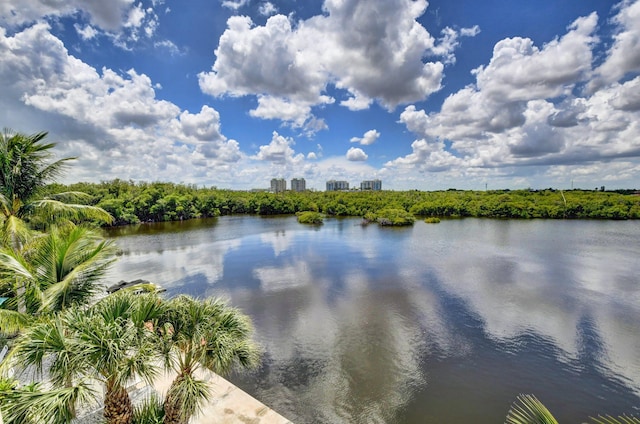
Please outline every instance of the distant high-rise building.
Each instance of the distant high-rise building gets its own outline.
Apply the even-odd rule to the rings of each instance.
[[[304,178],[293,178],[291,181],[291,190],[297,192],[302,192],[306,190],[306,182]]]
[[[349,188],[349,184],[347,181],[343,181],[331,180],[326,182],[326,191],[333,191],[348,190]]]
[[[271,181],[271,191],[275,193],[282,192],[286,191],[286,180],[282,178],[278,179],[274,178]]]
[[[377,179],[375,180],[366,180],[361,182],[360,187],[361,190],[369,190],[378,191],[382,190],[382,184],[381,180]]]

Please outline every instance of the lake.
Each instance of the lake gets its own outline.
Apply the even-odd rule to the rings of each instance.
[[[579,423],[596,414],[640,414],[640,223],[636,221],[576,221],[460,219],[431,224],[418,221],[413,227],[393,228],[360,225],[360,219],[328,219],[319,227],[299,225],[294,217],[231,216],[205,220],[150,224],[108,230],[122,252],[110,275],[110,282],[143,278],[165,287],[169,295],[222,296],[251,317],[264,353],[261,368],[249,374],[231,375],[230,381],[296,423],[501,423],[518,393],[534,393],[562,423]]]

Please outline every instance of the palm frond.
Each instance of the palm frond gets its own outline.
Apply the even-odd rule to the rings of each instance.
[[[172,384],[167,393],[167,399],[175,405],[180,412],[179,414],[185,422],[191,417],[200,411],[204,403],[211,399],[210,387],[207,381],[196,378],[191,374],[184,374],[177,377]]]
[[[67,157],[65,158],[59,159],[46,165],[40,169],[38,171],[35,177],[38,181],[41,181],[43,186],[47,183],[53,181],[57,177],[63,174],[67,169],[69,165],[68,162],[78,159],[75,157]],[[55,147],[55,143],[49,143],[51,144],[41,146],[48,149]]]
[[[69,354],[69,350],[65,333],[60,317],[42,318],[34,323],[19,337],[13,350],[12,359],[15,365],[24,368],[31,366],[39,373],[42,373],[45,360],[48,357],[56,357],[64,361]],[[52,367],[57,367],[54,363]],[[54,377],[56,373],[52,373]]]
[[[253,329],[249,318],[238,310],[227,306],[223,301],[216,299],[197,300],[185,295],[181,295],[169,301],[168,312],[165,322],[170,323],[173,329],[173,334],[171,338],[177,352],[181,352],[179,360],[190,357],[188,367],[193,367],[196,363],[211,371],[222,374],[226,373],[238,365],[244,368],[249,368],[257,364],[259,359],[259,349],[251,339]]]
[[[0,192],[0,210],[1,214],[5,217],[11,216],[12,212],[13,200],[8,197],[3,193]]]
[[[132,423],[130,424],[162,424],[164,421],[164,410],[162,401],[157,395],[153,394],[152,395],[144,399],[142,403],[135,408]]]
[[[558,423],[549,410],[533,395],[522,394],[518,396],[516,401],[512,404],[505,421],[506,424],[558,424]]]
[[[0,283],[24,286],[23,294],[18,298],[30,312],[39,314],[60,311],[74,304],[82,304],[87,302],[101,289],[98,285],[115,259],[115,246],[110,242],[104,240],[89,229],[73,225],[64,228],[52,227],[49,233],[33,239],[19,251],[8,249],[0,251]]]
[[[42,188],[63,170],[69,158],[51,162],[53,155],[51,151],[56,144],[43,142],[48,133],[44,132],[27,135],[6,129],[0,137],[0,186],[4,195],[11,199],[19,199],[21,203],[26,204],[35,197]],[[22,216],[18,208],[12,208],[15,215]]]
[[[12,214],[11,214],[2,221],[2,226],[0,236],[0,241],[3,246],[9,247],[15,250],[19,250],[23,245],[27,243],[34,233],[23,220]]]
[[[108,212],[101,208],[96,206],[77,204],[70,204],[54,199],[41,199],[32,202],[33,206],[37,213],[45,217],[48,222],[64,219],[76,221],[77,220],[95,220],[100,222],[109,224],[113,222],[113,218]]]
[[[13,310],[6,309],[0,308],[0,333],[8,335],[17,333],[25,329],[29,326],[32,321],[31,315]]]
[[[76,386],[48,390],[44,390],[38,385],[28,388],[16,388],[12,390],[11,394],[4,399],[2,413],[6,424],[21,424],[32,423],[53,424],[70,423],[75,416],[76,406],[89,404],[96,399],[96,394],[92,388],[84,384],[80,384]]]
[[[89,309],[77,327],[79,332],[79,337],[84,347],[83,353],[85,361],[91,364],[104,378],[123,386],[136,376],[140,376],[147,381],[153,380],[160,372],[156,365],[159,354],[153,343],[155,339],[154,333],[150,331],[141,331],[141,325],[136,324],[132,319],[139,297],[129,293],[116,293],[105,298]]]
[[[135,295],[132,293],[124,291],[119,291],[100,300],[93,308],[96,314],[101,315],[106,322],[114,322],[120,319],[129,319],[135,300]]]
[[[28,263],[20,254],[11,250],[0,251],[0,279],[4,279],[8,278],[13,280],[17,277],[32,280],[35,278],[31,271]]]
[[[44,301],[41,306],[41,310],[62,310],[74,304],[83,304],[89,301],[99,290],[98,284],[115,260],[115,246],[110,242],[102,240],[86,228],[76,227],[61,233],[53,230],[49,237],[48,247],[42,249],[45,256],[41,257],[39,269],[45,270],[47,274],[44,280]]]
[[[132,312],[131,317],[134,323],[139,327],[147,325],[147,323],[154,324],[162,314],[166,311],[167,307],[165,303],[160,298],[156,292],[150,291],[147,292],[134,294],[136,299]]]
[[[87,200],[92,197],[88,194],[83,192],[75,191],[68,191],[64,192],[50,194],[47,197],[48,199],[60,201],[66,203],[75,203],[80,200]]]
[[[119,361],[119,366],[116,371],[111,376],[112,380],[117,382],[123,386],[130,382],[137,376],[150,385],[160,376],[160,369],[157,363],[158,353],[156,348],[150,339],[143,340],[132,338],[136,348],[132,349],[133,345],[127,350],[127,355]]]
[[[165,314],[160,318],[158,331],[160,346],[163,350],[165,366],[172,368],[178,375],[172,384],[165,403],[165,411],[173,419],[187,419],[197,412],[202,399],[206,399],[206,385],[194,376],[197,369],[202,368],[219,373],[224,373],[236,366],[249,367],[258,363],[259,349],[251,340],[253,330],[249,319],[238,310],[227,306],[223,301],[215,299],[198,300],[183,294],[168,301]]]

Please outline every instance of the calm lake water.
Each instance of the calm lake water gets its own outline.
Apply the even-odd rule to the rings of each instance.
[[[267,218],[236,216],[207,220],[144,225],[116,229],[109,232],[123,252],[111,275],[112,280],[145,278],[166,287],[169,295],[180,293],[223,297],[252,317],[264,354],[261,368],[251,374],[230,376],[234,383],[296,423],[501,423],[518,393],[535,393],[562,423],[578,423],[598,414],[640,414],[640,221],[513,221],[470,219],[444,221],[438,225],[419,222],[408,228],[384,228],[360,225],[360,219],[325,220],[323,227],[302,226],[292,217]]]

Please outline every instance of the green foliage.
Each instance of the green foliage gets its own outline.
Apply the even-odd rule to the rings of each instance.
[[[160,299],[153,287],[139,286],[132,290],[122,290],[94,303],[98,282],[114,259],[114,247],[87,228],[78,226],[78,222],[88,219],[103,223],[127,224],[143,221],[165,221],[217,216],[223,213],[257,213],[262,214],[295,213],[302,209],[317,211],[319,206],[305,199],[297,202],[288,197],[275,195],[251,196],[236,193],[221,195],[214,189],[200,191],[197,187],[159,183],[138,185],[118,180],[101,184],[76,184],[70,189],[58,184],[49,184],[71,158],[52,161],[53,143],[43,144],[46,132],[28,136],[6,130],[0,137],[0,295],[10,298],[0,309],[0,326],[4,332],[22,330],[2,364],[3,369],[30,370],[47,377],[46,386],[36,383],[23,386],[12,380],[0,380],[0,423],[4,415],[7,423],[68,423],[75,418],[77,407],[95,399],[94,383],[104,384],[104,416],[108,423],[185,423],[208,396],[208,383],[193,376],[198,367],[221,373],[236,367],[254,366],[258,360],[258,349],[250,339],[252,327],[248,317],[216,300],[199,301],[183,296],[170,301]],[[161,360],[179,376],[171,387],[163,405],[155,397],[134,411],[126,386],[139,377],[150,385],[158,375]],[[167,404],[172,408],[173,416],[167,415]]]
[[[96,295],[100,288],[99,283],[115,259],[115,247],[90,229],[71,225],[63,228],[52,227],[48,233],[41,235],[19,251],[8,248],[0,249],[0,293],[9,299],[0,309],[0,324],[3,330],[13,332],[25,326],[32,317],[57,312],[74,305],[84,305]]]
[[[39,383],[35,383],[20,387],[15,380],[4,379],[0,384],[0,406],[1,416],[6,424],[54,424],[71,423],[74,417],[75,405],[90,404],[95,398],[95,394],[91,388],[84,384],[80,384],[74,387],[55,388],[47,390]]]
[[[164,405],[166,423],[184,423],[199,410],[202,404],[209,396],[207,381],[197,378],[196,373],[198,368],[223,374],[235,368],[249,368],[257,365],[259,354],[258,349],[251,339],[253,328],[249,318],[238,310],[227,306],[222,300],[214,299],[196,300],[184,294],[168,301],[165,313],[160,317],[158,331],[161,337],[159,344],[164,355],[165,368],[176,372],[176,377],[169,388]]]
[[[159,374],[156,364],[160,357],[153,328],[154,321],[163,311],[161,300],[155,294],[134,295],[127,292],[119,292],[105,298],[92,306],[70,308],[52,316],[41,317],[21,334],[8,358],[11,364],[19,369],[30,367],[41,373],[46,365],[52,388],[41,392],[41,397],[29,396],[40,404],[55,407],[66,417],[74,417],[77,404],[85,402],[87,389],[91,382],[100,382],[105,385],[104,415],[108,422],[119,422],[134,413],[125,387],[138,376],[150,384]],[[38,418],[46,417],[49,410],[42,410],[42,414],[38,413]],[[33,408],[30,413],[41,411]],[[65,419],[56,422],[69,422]]]
[[[41,374],[46,368],[49,378],[46,390],[38,385],[19,387],[14,381],[0,380],[0,410],[9,423],[67,423],[74,417],[77,408],[98,396],[89,388],[97,382],[104,385],[104,415],[108,423],[124,422],[143,423],[185,423],[210,396],[208,382],[198,377],[197,370],[202,369],[222,374],[236,368],[247,368],[257,365],[260,353],[250,338],[253,330],[248,316],[216,299],[197,300],[183,295],[167,301],[152,293],[135,294],[121,290],[89,306],[70,308],[53,315],[40,317],[19,336],[15,345],[3,363],[21,370],[30,368]],[[139,377],[150,385],[158,377],[160,363],[177,374],[162,405],[154,397],[134,411],[126,387]]]
[[[29,213],[29,202],[38,196],[43,187],[59,175],[64,168],[66,162],[74,158],[67,158],[53,162],[51,150],[56,144],[43,142],[48,133],[42,132],[31,135],[24,134],[5,129],[0,136],[0,192],[7,203],[3,202],[3,209],[7,209],[13,214],[23,217]]]
[[[88,205],[101,206],[114,216],[116,225],[152,221],[167,221],[235,214],[258,214],[262,215],[293,214],[303,211],[317,211],[329,216],[355,216],[362,217],[386,208],[403,209],[415,216],[425,217],[483,217],[529,219],[535,218],[556,219],[640,219],[640,198],[634,191],[610,192],[574,190],[565,192],[551,189],[534,191],[530,190],[465,191],[457,190],[425,192],[415,191],[286,192],[274,193],[223,190],[170,183],[135,183],[131,181],[116,180],[96,184],[80,183],[69,186],[55,185],[48,187],[48,194],[66,191],[86,192],[89,196],[85,201]]]
[[[533,395],[519,395],[509,411],[504,424],[559,424],[553,416],[549,410]]]
[[[439,223],[441,222],[440,218],[436,217],[429,217],[424,220],[425,223],[435,224],[433,223]]]
[[[376,222],[382,226],[400,226],[413,225],[415,220],[414,216],[403,209],[390,207],[379,210],[375,214],[369,213],[365,215],[365,219]]]
[[[131,424],[162,424],[165,416],[162,400],[156,395],[152,393],[152,395],[144,399],[143,402],[134,409],[133,419]]]
[[[318,225],[323,223],[323,215],[318,212],[309,211],[300,212],[296,213],[298,222],[304,224],[311,224]]]
[[[53,160],[52,149],[55,143],[45,143],[46,132],[28,135],[6,130],[0,136],[0,237],[2,244],[17,251],[33,236],[32,229],[45,229],[56,222],[78,222],[84,219],[96,220],[103,223],[111,223],[111,216],[103,210],[87,204],[72,204],[71,201],[80,201],[84,194],[72,191],[49,193],[45,193],[45,187],[62,172],[71,158]]]

